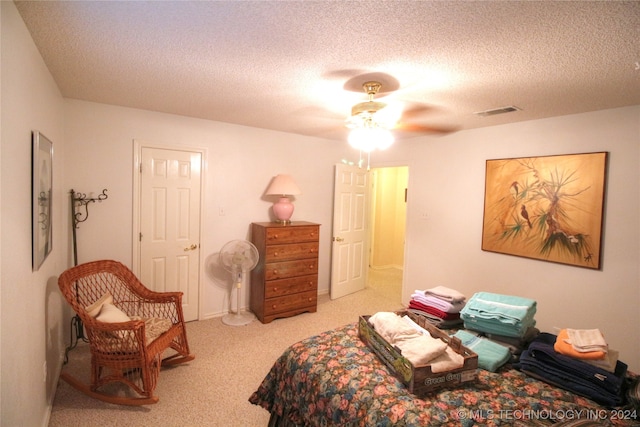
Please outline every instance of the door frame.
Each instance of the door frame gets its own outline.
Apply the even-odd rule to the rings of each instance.
[[[376,207],[378,202],[377,197],[377,190],[373,186],[378,184],[378,173],[380,169],[387,169],[406,168],[407,178],[404,197],[405,197],[405,227],[404,231],[405,237],[403,245],[403,256],[401,269],[404,271],[406,264],[406,253],[407,245],[406,232],[408,225],[408,216],[409,212],[408,208],[409,204],[408,196],[409,188],[409,180],[410,166],[406,164],[400,164],[394,165],[386,164],[382,166],[370,166],[370,172],[372,175],[371,181],[370,212],[370,229],[371,235],[369,241],[370,241],[369,254],[369,268],[373,268],[371,264],[371,258],[376,248],[377,243],[375,238],[374,229],[376,218]]]
[[[410,203],[411,199],[410,195],[411,193],[410,189],[411,185],[411,172],[412,166],[410,162],[394,161],[389,162],[376,162],[370,164],[370,170],[379,169],[401,167],[407,167],[406,210],[404,251],[402,271],[403,271],[402,278],[401,294],[400,297],[402,301],[405,291],[405,287],[407,275],[407,263],[409,246],[408,245],[407,232],[409,228],[409,221]],[[374,201],[371,199],[370,216],[374,215],[373,211],[375,207]],[[370,249],[367,261],[370,269],[371,249]],[[371,245],[374,245],[373,236],[370,236]],[[374,219],[372,216],[370,219],[373,224]]]
[[[143,148],[161,149],[176,151],[185,151],[199,153],[201,157],[200,184],[199,234],[198,239],[200,243],[200,248],[198,256],[198,313],[197,317],[200,321],[203,308],[203,266],[202,231],[204,208],[204,201],[207,166],[207,148],[157,143],[139,139],[133,139],[133,180],[132,239],[132,270],[136,276],[140,277],[140,256],[141,248],[139,236],[140,232],[140,210],[141,196],[140,192],[141,180],[140,170],[142,159],[142,152]]]

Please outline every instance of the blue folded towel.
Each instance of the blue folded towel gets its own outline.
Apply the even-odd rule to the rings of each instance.
[[[474,318],[475,319],[464,319],[463,324],[464,328],[488,334],[495,334],[515,338],[523,338],[529,328],[535,326],[536,321],[532,319],[531,322],[519,325],[512,325],[500,323],[499,321]]]
[[[477,336],[465,330],[459,330],[452,336],[459,338],[464,346],[475,352],[478,356],[478,366],[483,369],[494,372],[510,360],[511,354],[507,347],[501,345],[479,336]]]
[[[483,319],[493,319],[498,320],[503,323],[516,325],[527,322],[532,319],[536,311],[536,301],[531,299],[516,296],[504,295],[486,292],[478,292],[472,296],[460,313],[462,318],[471,317],[477,317]]]

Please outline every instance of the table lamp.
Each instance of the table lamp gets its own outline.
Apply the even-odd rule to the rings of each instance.
[[[281,223],[291,223],[290,219],[294,210],[294,206],[290,201],[288,196],[301,194],[301,192],[291,176],[286,174],[280,174],[274,177],[265,194],[268,195],[280,196],[278,201],[274,203],[272,209],[277,221]]]

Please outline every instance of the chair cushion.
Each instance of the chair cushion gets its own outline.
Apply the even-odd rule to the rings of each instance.
[[[113,297],[107,293],[94,303],[86,308],[88,313],[97,320],[106,323],[114,323],[127,322],[133,320],[143,320],[145,323],[145,345],[148,345],[172,327],[172,320],[164,318],[144,318],[137,316],[130,317],[113,304]],[[113,335],[113,340],[110,339],[109,346],[113,348],[119,348],[120,351],[135,351],[138,349],[132,348],[132,341],[128,339],[130,331],[116,331]]]
[[[113,298],[110,293],[106,293],[97,300],[92,304],[84,308],[88,315],[94,318],[98,316],[102,307],[105,303],[113,304]]]
[[[162,318],[149,318],[143,319],[145,322],[145,331],[146,345],[148,345],[156,339],[161,335],[166,332],[172,327],[172,323],[170,319]]]
[[[135,316],[130,320],[143,320],[145,323],[145,345],[148,346],[156,339],[169,330],[173,325],[170,319],[156,318],[148,318],[144,319]],[[104,341],[105,347],[109,349],[112,352],[128,352],[132,353],[141,350],[136,346],[132,331],[120,331],[118,332],[123,335],[112,336]]]

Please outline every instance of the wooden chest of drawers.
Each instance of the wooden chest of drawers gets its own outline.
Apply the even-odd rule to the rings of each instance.
[[[286,225],[268,222],[255,223],[251,224],[251,241],[257,247],[260,257],[259,264],[251,271],[250,309],[262,323],[268,323],[277,318],[293,316],[305,312],[315,312],[317,307],[318,256],[319,240],[319,224],[297,221]]]

